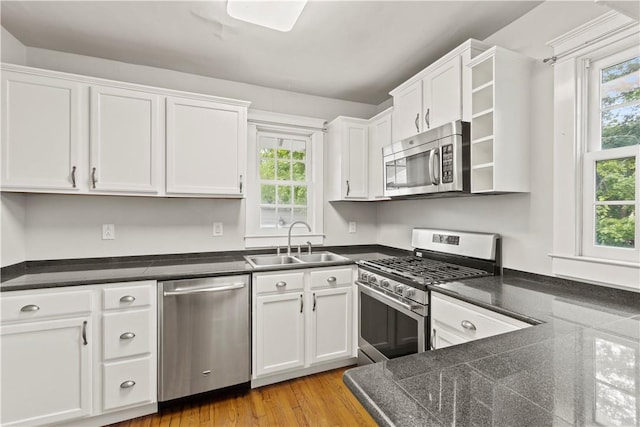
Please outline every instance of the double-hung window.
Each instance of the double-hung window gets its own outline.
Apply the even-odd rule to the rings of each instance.
[[[585,61],[587,80],[587,134],[583,168],[583,254],[588,256],[618,260],[640,261],[640,229],[635,218],[640,210],[639,185],[637,169],[640,151],[640,59],[637,46],[619,51],[596,60]]]

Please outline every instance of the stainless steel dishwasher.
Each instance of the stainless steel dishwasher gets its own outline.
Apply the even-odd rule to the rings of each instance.
[[[161,282],[158,287],[159,297],[159,366],[158,399],[162,402],[250,381],[250,308],[249,275],[239,275],[237,276],[204,278]]]

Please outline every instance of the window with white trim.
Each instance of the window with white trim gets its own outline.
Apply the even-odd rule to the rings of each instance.
[[[585,151],[583,158],[583,255],[593,257],[636,262],[640,257],[640,228],[636,223],[636,214],[640,211],[638,193],[638,175],[636,171],[640,152],[640,59],[637,46],[612,53],[594,60],[585,60],[587,83],[585,87],[587,98],[587,125]]]

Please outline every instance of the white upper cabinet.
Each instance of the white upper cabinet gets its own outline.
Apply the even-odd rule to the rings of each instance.
[[[384,198],[383,165],[382,148],[392,144],[392,114],[393,108],[390,108],[370,119],[369,130],[369,200],[378,200]]]
[[[326,176],[328,200],[360,200],[368,198],[368,173],[369,159],[368,120],[344,117],[338,117],[328,125],[329,132],[328,137],[328,167]]]
[[[423,94],[423,102],[422,117],[423,125],[422,130],[428,130],[439,126],[449,122],[462,119],[462,73],[461,56],[454,56],[453,58],[429,72],[422,82]]]
[[[166,102],[167,132],[166,139],[167,193],[189,195],[213,195],[235,197],[243,197],[246,159],[246,132],[247,120],[246,107],[179,97],[168,97]]]
[[[72,81],[12,72],[2,71],[2,189],[18,191],[47,191],[62,190],[67,192],[78,191],[80,167],[78,154],[81,121],[80,112],[81,105],[80,85]]]
[[[92,86],[90,90],[91,105],[90,160],[89,176],[90,182],[90,191],[143,192],[158,193],[160,183],[158,177],[162,144],[160,137],[159,96],[155,94],[102,86]]]
[[[394,140],[400,140],[416,134],[423,130],[423,122],[421,119],[423,95],[422,80],[418,80],[412,84],[402,89],[393,96],[394,110],[393,118]]]
[[[471,38],[390,92],[393,97],[394,108],[393,117],[393,141],[398,141],[455,120],[461,120],[470,121],[471,115],[470,95],[471,73],[466,66],[472,58],[487,49],[485,45]]]

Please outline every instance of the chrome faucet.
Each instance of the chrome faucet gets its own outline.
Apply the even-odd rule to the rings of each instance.
[[[308,252],[309,256],[312,252],[312,245],[310,241],[307,241],[306,244],[307,244]]]
[[[291,257],[291,237],[292,229],[295,224],[304,224],[307,228],[310,233],[311,231],[311,227],[306,222],[302,221],[296,221],[292,222],[289,228],[288,235],[287,255]]]

